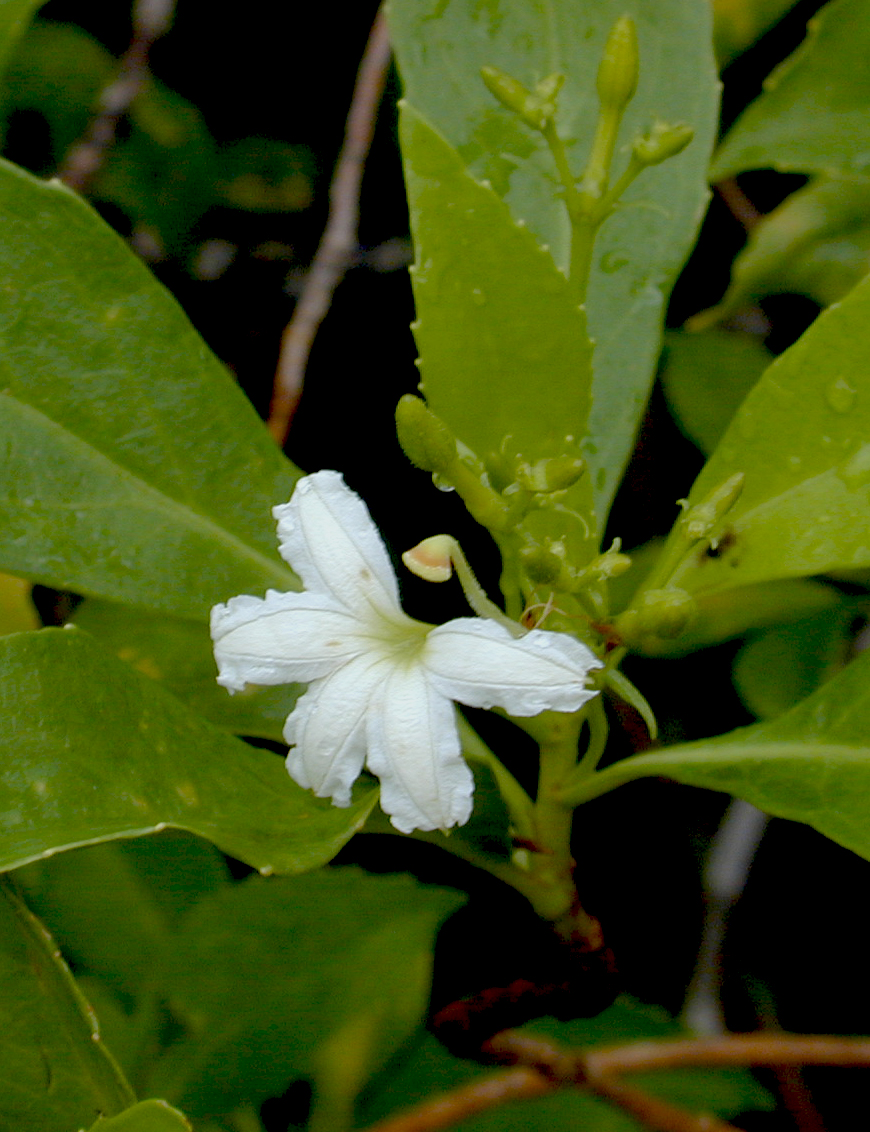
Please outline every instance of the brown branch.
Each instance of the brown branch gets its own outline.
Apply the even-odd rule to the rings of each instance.
[[[845,1067],[870,1067],[870,1039],[796,1034],[758,1033],[644,1042],[594,1049],[585,1054],[585,1064],[594,1072],[617,1075],[628,1073],[695,1067],[772,1067],[790,1065],[823,1065]]]
[[[334,292],[350,265],[358,245],[359,194],[364,167],[373,136],[377,111],[385,84],[390,52],[387,24],[382,7],[376,16],[359,69],[346,126],[344,140],[330,188],[330,206],[328,220],[304,287],[291,319],[283,334],[268,422],[269,429],[278,444],[283,445],[301,396],[307,362],[317,332],[329,308]]]
[[[756,207],[740,186],[735,178],[728,178],[715,184],[714,188],[732,215],[748,234],[763,218],[763,214]]]
[[[556,1087],[537,1071],[522,1066],[510,1070],[500,1071],[471,1082],[448,1093],[427,1100],[413,1107],[399,1112],[370,1127],[369,1132],[434,1132],[451,1127],[472,1116],[514,1100],[531,1099],[551,1093]]]
[[[120,60],[115,79],[100,93],[95,114],[85,135],[70,148],[63,161],[58,176],[69,187],[83,194],[101,166],[114,142],[119,124],[150,77],[149,55],[154,43],[169,29],[174,9],[174,0],[136,0],[133,11],[133,37],[129,47]]]

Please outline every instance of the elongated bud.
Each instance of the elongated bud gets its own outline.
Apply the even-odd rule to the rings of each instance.
[[[543,130],[556,114],[556,99],[564,81],[564,75],[554,74],[547,76],[536,85],[535,92],[531,91],[515,78],[493,66],[483,66],[481,70],[481,76],[485,85],[501,104],[514,113],[529,126],[538,130]]]
[[[544,494],[566,489],[578,481],[586,469],[586,464],[582,457],[567,455],[541,459],[532,464],[524,462],[518,463],[516,470],[517,480],[527,491]]]
[[[657,119],[647,135],[636,138],[632,146],[634,157],[645,165],[656,165],[681,152],[690,142],[694,135],[693,129],[684,123],[670,124]]]
[[[420,398],[408,393],[400,399],[396,411],[396,421],[399,443],[409,460],[420,470],[445,475],[457,460],[457,450],[455,438],[443,421],[430,410]]]
[[[704,498],[702,502],[686,511],[680,520],[681,529],[689,539],[695,541],[708,537],[716,525],[732,507],[741,493],[745,482],[745,473],[739,472],[731,476]]]
[[[451,554],[455,541],[450,535],[436,535],[425,539],[402,555],[402,561],[411,572],[425,580],[432,582],[446,582],[452,576],[453,570]]]
[[[615,628],[624,641],[629,645],[646,637],[655,637],[672,639],[680,635],[696,611],[696,605],[692,597],[683,589],[651,589],[642,594],[638,607],[627,610],[616,619]]]
[[[607,39],[597,76],[597,90],[602,108],[620,114],[625,110],[636,92],[639,69],[639,55],[635,24],[626,14],[615,23]]]

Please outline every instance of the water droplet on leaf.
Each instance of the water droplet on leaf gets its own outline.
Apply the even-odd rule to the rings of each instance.
[[[853,408],[856,396],[856,391],[842,376],[826,388],[826,399],[831,408],[837,413],[848,413]]]

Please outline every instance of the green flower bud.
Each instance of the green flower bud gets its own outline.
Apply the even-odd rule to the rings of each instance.
[[[518,463],[516,471],[517,481],[530,492],[546,494],[566,489],[578,481],[586,469],[586,463],[581,456],[564,455],[564,456],[540,459],[533,464],[522,462]]]
[[[602,108],[621,114],[630,102],[636,91],[639,69],[639,55],[635,24],[629,16],[625,15],[614,24],[607,39],[597,76],[597,89]]]
[[[692,597],[684,590],[674,588],[670,589],[654,589],[644,592],[637,607],[627,610],[615,620],[615,629],[628,645],[645,637],[676,638],[684,630],[696,611],[696,605]]]
[[[694,135],[693,129],[685,124],[670,124],[657,119],[647,135],[636,138],[632,147],[635,158],[645,165],[654,165],[660,163],[682,151],[690,142]]]
[[[421,398],[408,394],[400,399],[396,411],[397,432],[400,445],[412,464],[423,471],[446,475],[457,460],[456,440],[444,422],[429,409]]]
[[[485,85],[501,104],[521,118],[528,126],[538,130],[543,130],[556,114],[556,98],[564,81],[564,75],[553,74],[546,77],[537,84],[533,93],[515,78],[493,66],[483,66],[481,70],[481,76]]]
[[[705,497],[701,503],[687,510],[680,520],[680,527],[688,538],[695,541],[708,537],[716,525],[730,509],[741,494],[745,480],[745,473],[739,472],[731,476]]]

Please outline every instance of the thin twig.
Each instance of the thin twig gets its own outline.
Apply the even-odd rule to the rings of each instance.
[[[695,1067],[769,1067],[789,1065],[822,1065],[844,1067],[870,1067],[870,1038],[837,1037],[822,1035],[797,1035],[761,1032],[757,1033],[645,1042],[598,1048],[585,1054],[585,1063],[594,1072],[618,1075],[625,1073]]]
[[[133,37],[127,50],[121,58],[115,78],[100,94],[95,114],[85,135],[70,148],[61,166],[59,177],[67,186],[83,194],[101,166],[114,142],[119,124],[150,77],[149,54],[154,44],[170,28],[176,0],[136,0],[133,11]]]
[[[763,214],[756,207],[740,186],[735,178],[727,178],[715,184],[714,188],[733,216],[748,234],[763,218]]]
[[[537,1071],[522,1066],[509,1070],[502,1070],[471,1082],[450,1092],[427,1100],[411,1108],[399,1112],[372,1126],[367,1132],[434,1132],[451,1127],[472,1116],[515,1100],[533,1099],[553,1092],[557,1088]]]
[[[291,319],[283,334],[268,422],[269,429],[278,444],[283,445],[301,396],[306,366],[315,336],[329,308],[334,292],[353,260],[358,244],[359,197],[363,171],[372,140],[377,112],[385,84],[390,57],[388,30],[382,7],[376,16],[359,69],[345,131],[345,136],[330,189],[330,206],[328,220],[304,287]]]

